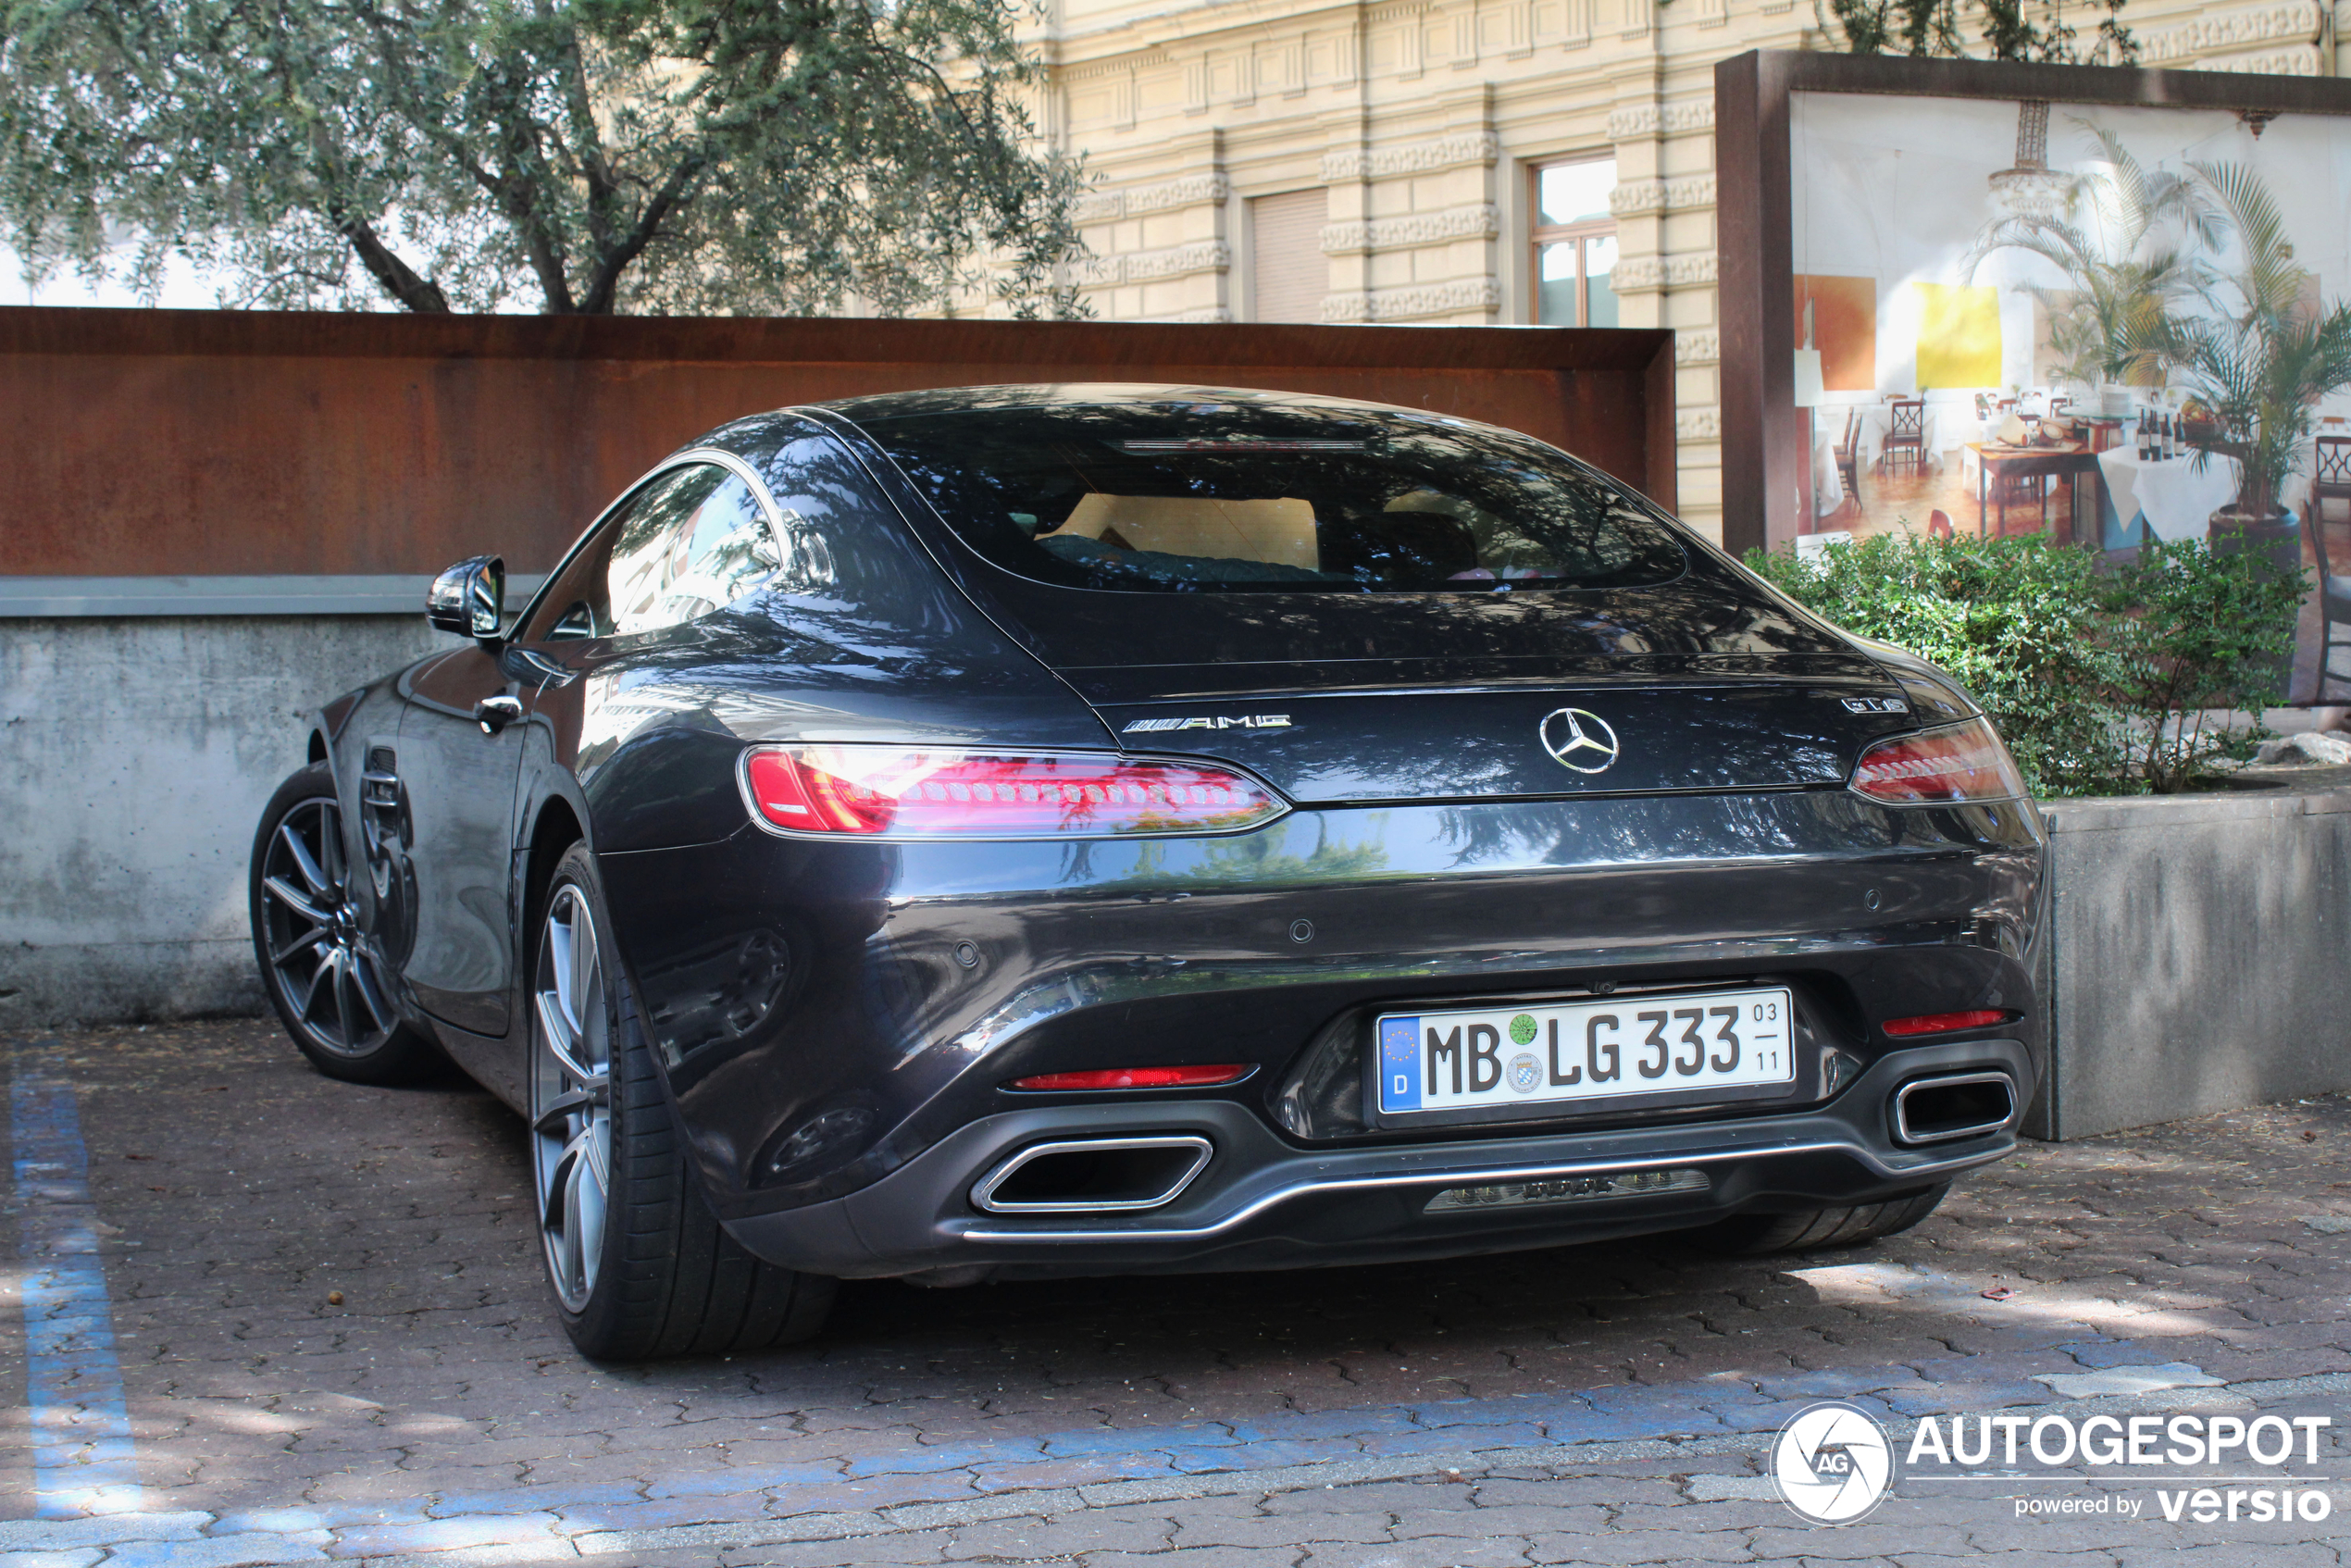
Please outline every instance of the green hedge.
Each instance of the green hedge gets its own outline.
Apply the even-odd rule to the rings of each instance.
[[[2150,544],[2131,566],[2108,570],[2091,551],[2034,536],[1982,541],[1897,532],[1832,546],[1807,559],[1789,552],[1750,552],[1748,566],[1810,610],[1850,631],[1909,649],[1949,672],[1970,689],[1999,728],[2039,795],[2167,792],[2194,787],[2220,755],[2244,756],[2261,731],[2218,731],[2197,720],[2203,709],[2242,709],[2255,715],[2279,703],[2305,579],[2275,571],[2257,551],[2214,551],[2198,541]]]

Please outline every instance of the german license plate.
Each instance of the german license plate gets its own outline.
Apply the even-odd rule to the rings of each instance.
[[[1760,988],[1712,992],[1601,999],[1582,1002],[1381,1014],[1375,1023],[1377,1101],[1382,1116],[1554,1103],[1563,1104],[1789,1084],[1794,1080],[1790,994],[1785,988]]]

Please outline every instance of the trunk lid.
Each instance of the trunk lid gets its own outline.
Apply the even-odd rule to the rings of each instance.
[[[1919,724],[1901,691],[1874,664],[1859,657],[1796,655],[1735,661],[1741,667],[1690,668],[1690,660],[1627,661],[1607,669],[1581,661],[1375,661],[1188,668],[1133,666],[1063,670],[1128,751],[1214,758],[1245,767],[1302,804],[1840,787],[1870,741]]]

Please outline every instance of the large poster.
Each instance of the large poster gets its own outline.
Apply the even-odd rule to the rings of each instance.
[[[2155,539],[2205,538],[2212,514],[2240,502],[2246,475],[2232,458],[2197,454],[2190,440],[2218,428],[2179,346],[2201,322],[2224,328],[2283,290],[2292,321],[2307,322],[2351,293],[2351,118],[2038,101],[1800,91],[1789,94],[1789,144],[1801,531],[1860,534],[1904,527],[1975,533],[2046,530],[2112,552]],[[2307,524],[2314,471],[2330,459],[2351,463],[2351,394],[2332,392],[2309,407],[2307,434],[2278,474],[2277,504]],[[2342,533],[2351,502],[2318,496]]]

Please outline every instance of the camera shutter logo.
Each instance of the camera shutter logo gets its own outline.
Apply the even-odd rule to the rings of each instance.
[[[1544,717],[1537,733],[1548,753],[1564,766],[1580,773],[1596,774],[1606,770],[1617,761],[1622,747],[1611,727],[1593,712],[1578,708],[1560,708]]]
[[[1771,1450],[1773,1475],[1784,1502],[1800,1517],[1816,1524],[1835,1525],[1858,1521],[1874,1510],[1887,1493],[1895,1478],[1896,1450],[1882,1426],[1868,1412],[1849,1403],[1828,1401],[1810,1406],[1795,1414],[1781,1429]]]

